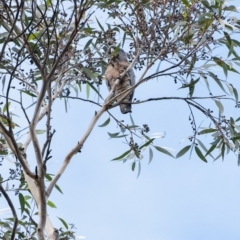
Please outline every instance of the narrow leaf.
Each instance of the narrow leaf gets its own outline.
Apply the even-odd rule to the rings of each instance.
[[[89,99],[90,93],[90,84],[86,84],[86,93],[87,99]]]
[[[9,102],[5,104],[3,108],[3,113],[7,111],[8,108],[9,110],[9,107],[11,103],[12,102]]]
[[[83,67],[82,69],[85,74],[91,79],[95,80],[96,82],[97,78],[97,74],[92,72],[90,69]]]
[[[178,158],[184,155],[191,147],[191,145],[189,145],[187,146],[182,149],[177,153],[176,158]]]
[[[155,139],[151,139],[148,141],[139,148],[141,149],[151,144],[154,140]]]
[[[98,24],[102,31],[104,32],[104,28],[103,27],[100,23],[96,17],[96,19]]]
[[[159,151],[172,157],[175,158],[170,152],[163,148],[158,146],[154,146],[156,150],[157,149]]]
[[[60,188],[57,184],[55,184],[55,188],[61,193],[63,194],[62,190]]]
[[[153,152],[151,148],[149,146],[149,164],[150,164],[153,158]]]
[[[6,79],[6,75],[4,75],[2,79],[2,94],[4,91],[5,83]]]
[[[35,130],[36,134],[42,134],[46,132],[46,130]]]
[[[19,194],[19,199],[21,210],[22,215],[25,207],[25,200],[24,196],[20,193]]]
[[[210,154],[211,155],[210,153],[216,148],[216,145],[212,145],[208,150],[205,155],[205,157]]]
[[[200,78],[199,78],[195,80],[192,79],[189,84],[185,84],[181,87],[179,89],[185,88],[192,87],[198,82]]]
[[[55,204],[49,200],[47,201],[47,205],[51,207],[52,208],[56,208]]]
[[[219,109],[220,113],[223,114],[224,110],[224,108],[221,102],[217,100],[214,100]]]
[[[225,146],[226,146],[224,142],[221,149],[221,152],[222,160],[224,160],[225,148],[226,150]]]
[[[138,171],[137,178],[138,178],[141,172],[141,163],[142,162],[138,161]]]
[[[189,1],[187,0],[181,0],[184,5],[188,7],[190,6],[189,3]]]
[[[63,219],[58,217],[58,218],[62,223],[66,229],[68,229],[68,225]]]
[[[109,134],[110,138],[114,138],[118,136],[120,132],[114,133],[109,133],[108,131],[108,136]]]
[[[86,44],[83,50],[83,51],[87,49],[92,42],[94,40],[91,38]]]
[[[215,132],[218,130],[210,128],[209,129],[205,129],[199,132],[200,136],[202,134],[205,134]]]
[[[112,160],[112,161],[116,160],[120,160],[127,156],[131,151],[131,149],[127,151],[120,155],[120,156],[113,159]]]
[[[32,93],[32,92],[24,90],[19,90],[19,91],[24,93],[32,97],[36,97],[38,96]]]
[[[227,94],[228,94],[224,88],[221,82],[216,75],[209,71],[208,72],[210,77],[212,77],[223,91]]]
[[[103,127],[107,126],[110,122],[110,116],[104,123],[98,126],[99,127]]]
[[[132,165],[131,169],[132,167],[132,171],[134,171],[135,170],[136,162],[133,162]]]
[[[89,91],[87,94],[89,95],[87,95],[89,99],[90,92],[90,89],[91,88],[95,91],[100,98],[103,99],[103,98],[100,93],[99,90],[96,89],[94,85],[90,82],[86,82],[87,85],[89,85],[90,88],[89,89],[86,90]]]
[[[200,149],[196,146],[195,147],[195,151],[200,159],[204,161],[205,162],[207,162],[206,158],[205,158]]]

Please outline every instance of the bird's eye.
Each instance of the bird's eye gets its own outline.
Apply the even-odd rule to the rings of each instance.
[[[114,53],[115,49],[116,48],[110,47],[109,50],[109,54],[110,54]]]

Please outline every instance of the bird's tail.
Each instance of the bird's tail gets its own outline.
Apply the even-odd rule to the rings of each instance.
[[[122,101],[122,103],[120,105],[120,109],[123,114],[131,113],[132,112],[131,110],[132,108],[130,103],[132,98],[131,99],[132,93],[131,91]],[[116,90],[116,94],[118,94],[130,88],[131,88],[129,76],[125,76],[122,80],[121,85],[120,83]],[[121,94],[116,100],[119,101],[121,100],[122,96]]]
[[[124,114],[131,113],[132,112],[131,109],[132,109],[131,104],[127,103],[123,104],[125,103],[121,104],[120,105],[120,109],[123,115]]]

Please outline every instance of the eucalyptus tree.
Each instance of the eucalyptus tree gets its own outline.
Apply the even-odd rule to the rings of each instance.
[[[118,161],[131,161],[132,170],[138,169],[140,174],[141,150],[149,148],[149,161],[153,158],[153,149],[177,159],[189,151],[195,152],[200,159],[206,162],[209,157],[215,159],[222,158],[230,152],[236,153],[236,161],[240,162],[239,151],[240,129],[238,122],[240,118],[236,119],[224,115],[224,107],[227,101],[233,107],[239,107],[237,88],[227,80],[228,72],[238,73],[239,62],[240,58],[236,50],[240,43],[235,37],[240,25],[237,8],[222,0],[209,1],[163,0],[129,0],[125,1],[115,0],[78,0],[72,1],[48,0],[40,1],[0,0],[0,42],[1,46],[0,57],[0,76],[2,88],[0,122],[0,140],[1,168],[3,169],[9,156],[14,158],[14,166],[8,174],[1,172],[1,196],[7,201],[12,212],[12,218],[1,220],[1,239],[69,239],[74,238],[74,231],[64,220],[60,219],[67,230],[63,231],[54,227],[47,213],[47,206],[55,206],[48,199],[54,189],[62,192],[57,183],[74,156],[85,149],[81,149],[104,112],[110,116],[99,126],[107,128],[110,120],[115,121],[119,127],[119,132],[110,134],[110,138],[125,139],[127,150],[112,160]],[[143,111],[147,102],[173,100],[184,102],[189,108],[189,118],[192,132],[187,145],[174,156],[168,149],[154,145],[155,137],[148,135],[149,127],[146,122],[142,127],[134,123],[140,120],[131,118],[131,124],[125,124],[110,110],[120,104],[131,91],[137,91],[140,85],[160,79],[165,82],[166,77],[175,82],[181,96],[161,96],[148,98],[143,95],[141,100],[134,99],[131,105],[141,104]],[[52,124],[53,107],[54,103],[61,100],[65,101],[67,109],[69,98],[77,103],[80,111],[83,104],[95,104],[98,109],[90,120],[88,127],[81,129],[85,132],[80,136],[74,136],[76,142],[68,152],[62,152],[62,165],[52,176],[48,172],[46,166],[54,157],[51,153],[55,130]],[[105,71],[112,56],[108,52],[113,45],[116,50],[114,54],[118,54],[119,48],[124,49],[128,56],[129,63],[116,79],[108,96],[102,96],[101,92]],[[118,95],[114,94],[117,87],[130,69],[134,69],[136,76],[136,83]],[[22,211],[17,213],[15,203],[8,195],[10,183],[15,185],[14,190]],[[195,112],[200,112],[204,118],[212,125],[198,129]],[[222,69],[227,79],[222,79],[212,71],[217,66]],[[17,117],[11,110],[12,106],[21,110],[21,128]],[[199,95],[195,95],[200,83],[206,85],[206,91]],[[211,144],[200,139],[203,134],[210,134]],[[212,95],[211,86],[218,87],[221,94]],[[215,103],[218,110],[214,111],[208,107],[210,101]],[[46,123],[44,129],[37,128],[41,121]],[[98,18],[100,13],[107,20],[102,23]],[[99,100],[93,98],[90,92],[97,93]],[[28,154],[33,149],[34,157]],[[39,134],[46,137],[40,140]],[[73,118],[71,125],[77,120]],[[86,91],[86,96],[81,91]]]

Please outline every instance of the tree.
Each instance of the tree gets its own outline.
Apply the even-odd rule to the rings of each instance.
[[[186,152],[194,150],[200,159],[207,163],[207,157],[211,157],[215,160],[223,157],[230,152],[234,152],[239,164],[240,160],[239,150],[240,130],[238,123],[240,119],[224,116],[224,107],[227,102],[231,102],[232,107],[239,107],[237,88],[229,81],[221,79],[210,69],[217,66],[221,68],[227,78],[229,72],[239,73],[235,68],[239,66],[239,56],[236,49],[240,44],[234,37],[239,28],[238,12],[235,6],[227,5],[225,1],[143,1],[97,1],[85,0],[69,2],[68,1],[1,1],[1,35],[0,71],[2,86],[2,105],[0,118],[2,165],[7,164],[5,160],[9,155],[14,157],[15,169],[10,169],[10,173],[7,177],[2,173],[0,190],[11,208],[13,217],[2,223],[2,239],[23,239],[27,237],[40,240],[45,239],[45,235],[50,239],[74,239],[74,232],[68,226],[64,220],[60,219],[67,230],[59,232],[52,224],[46,210],[48,206],[55,207],[54,203],[48,200],[54,187],[61,192],[57,183],[74,156],[84,150],[83,147],[96,124],[105,112],[110,116],[99,127],[106,127],[112,119],[119,127],[118,133],[108,133],[110,138],[124,139],[128,150],[113,159],[119,161],[130,161],[133,172],[137,167],[139,176],[141,167],[142,150],[149,148],[149,162],[153,159],[153,149],[175,158],[168,148],[160,147],[154,144],[156,138],[162,135],[148,135],[149,127],[146,123],[140,128],[131,115],[131,124],[126,124],[120,120],[119,116],[110,110],[120,105],[122,99],[133,90],[137,91],[141,85],[160,79],[170,79],[176,83],[176,88],[180,89],[181,97],[169,96],[148,97],[142,96],[141,100],[135,99],[132,104],[137,105],[147,102],[167,100],[172,99],[182,101],[189,107],[189,119],[192,131],[188,144],[177,153],[176,158],[183,156]],[[96,105],[98,110],[94,114],[87,127],[79,125],[84,132],[81,136],[73,136],[76,143],[61,160],[63,165],[52,176],[47,170],[47,165],[52,157],[51,152],[55,132],[51,117],[57,110],[53,108],[54,102],[63,100],[67,111],[69,102],[78,104],[80,110],[85,102]],[[116,81],[108,96],[103,96],[101,92],[104,75],[110,57],[107,53],[110,46],[116,46],[116,55],[119,48],[128,49],[129,64]],[[132,66],[138,75],[136,84],[118,96],[114,96],[114,90]],[[19,185],[15,189],[21,208],[21,220],[19,219],[16,208],[7,194],[8,186],[13,183]],[[198,126],[197,111],[209,121],[207,127]],[[10,109],[16,106],[21,109],[21,122]],[[99,12],[104,13],[107,19],[105,24],[101,23],[97,17]],[[206,134],[210,134],[211,141],[210,145],[200,137]],[[199,93],[200,83],[205,83],[206,89]],[[77,95],[86,88],[86,98]],[[95,92],[100,100],[94,100],[90,92]],[[34,151],[34,158],[28,154],[31,150],[30,142]],[[211,102],[215,103],[218,110],[213,112]],[[218,94],[213,94],[211,89],[217,87]],[[37,209],[37,217],[33,217],[35,205]],[[71,125],[75,123],[77,119],[72,119]],[[226,56],[221,52],[228,52]],[[42,127],[38,128],[42,121]],[[26,189],[30,192],[26,195]],[[4,189],[3,184],[7,184]]]

